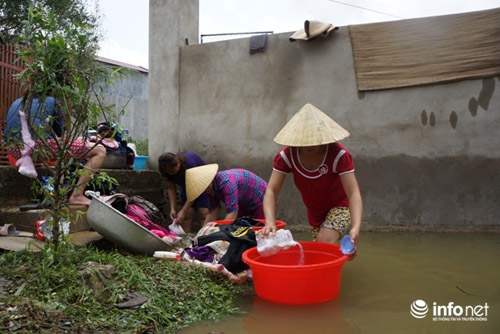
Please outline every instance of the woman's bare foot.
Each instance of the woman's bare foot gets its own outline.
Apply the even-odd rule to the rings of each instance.
[[[72,205],[83,205],[90,206],[91,200],[86,197],[82,194],[78,195],[74,195],[72,194],[69,199],[69,204]]]

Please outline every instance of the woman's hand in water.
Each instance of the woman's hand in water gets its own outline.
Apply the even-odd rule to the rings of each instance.
[[[349,233],[350,238],[354,245],[354,251],[350,256],[349,260],[351,260],[355,258],[357,253],[358,247],[359,238],[360,232],[359,228],[352,228]]]
[[[270,235],[268,234],[271,233],[275,234],[277,229],[275,222],[266,222],[264,228],[259,232],[264,236]]]

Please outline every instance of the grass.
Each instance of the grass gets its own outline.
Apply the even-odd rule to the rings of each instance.
[[[224,279],[202,268],[189,266],[183,263],[158,260],[154,258],[141,256],[126,256],[116,252],[104,252],[91,247],[74,248],[67,246],[56,248],[52,246],[39,253],[19,252],[2,253],[0,260],[0,332],[6,331],[48,333],[159,333],[174,333],[179,329],[197,321],[217,318],[222,314],[238,312],[233,298],[251,293],[251,285],[235,286]],[[106,285],[104,294],[96,295],[86,282],[81,268],[90,261],[113,266],[115,270]],[[137,309],[118,309],[115,304],[123,301],[128,292],[138,292],[150,300]]]

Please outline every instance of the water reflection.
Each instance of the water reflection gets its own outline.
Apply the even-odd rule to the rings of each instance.
[[[194,325],[181,332],[192,334],[223,333],[230,334],[257,333],[261,334],[320,333],[500,333],[500,234],[473,234],[391,233],[364,233],[361,238],[357,259],[344,264],[340,295],[337,299],[327,303],[307,306],[289,306],[270,303],[256,297],[248,297],[239,304],[242,314],[224,317],[218,322],[206,322]],[[410,315],[410,304],[421,298],[431,307],[435,301],[439,305],[447,305],[450,301],[457,305],[489,305],[488,321],[479,322],[457,321],[443,322],[433,321],[431,313],[423,319],[416,319]],[[294,235],[295,240],[308,240],[309,234]]]
[[[255,296],[253,300],[252,308],[248,315],[243,318],[243,323],[244,333],[252,334],[273,333],[294,334],[317,333],[354,333],[353,328],[344,318],[342,314],[340,301],[337,299],[330,302],[320,304],[305,306],[292,306],[275,304],[264,300]]]
[[[302,306],[297,306],[283,305],[272,303],[255,296],[256,297],[249,297],[242,305],[242,314],[235,316],[227,316],[216,322],[203,322],[182,331],[179,333],[200,334],[233,334],[237,333],[254,334],[317,334],[350,333],[354,334],[361,333],[360,329],[345,319],[341,309],[341,303],[339,299],[324,303],[314,305]]]

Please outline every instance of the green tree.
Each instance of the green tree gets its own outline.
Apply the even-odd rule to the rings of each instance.
[[[86,0],[4,0],[0,2],[0,42],[5,43],[15,42],[18,35],[23,34],[25,27],[25,22],[28,21],[30,6],[43,7],[54,14],[54,19],[56,20],[58,27],[62,27],[74,25],[79,25],[91,27],[94,31],[98,30],[100,17],[98,16],[99,6],[97,1]],[[91,3],[95,9],[95,13],[90,13],[89,8]]]
[[[77,188],[85,186],[76,183],[81,175],[89,176],[92,171],[85,168],[75,172],[71,168],[86,155],[76,157],[69,154],[71,144],[79,137],[85,137],[88,129],[95,126],[100,118],[113,122],[116,117],[109,106],[102,105],[99,95],[103,84],[111,84],[117,72],[111,72],[93,59],[98,48],[97,26],[85,24],[86,20],[62,21],[58,18],[53,8],[42,4],[36,6],[36,2],[28,7],[28,15],[23,27],[18,31],[19,55],[26,65],[26,69],[18,75],[17,79],[21,81],[26,90],[21,109],[30,110],[34,97],[43,101],[45,97],[52,96],[58,101],[62,112],[63,129],[55,150],[49,143],[46,134],[56,138],[51,125],[54,119],[50,119],[39,126],[35,126],[27,119],[31,129],[37,136],[39,143],[34,153],[37,160],[46,164],[50,161],[55,161],[54,166],[49,169],[53,176],[53,190],[49,191],[46,187],[40,187],[43,196],[51,205],[50,214],[53,222],[59,222],[62,218],[69,219],[69,210],[65,200],[69,194]],[[59,224],[52,223],[53,240],[57,245],[60,237]],[[82,12],[81,17],[88,15],[88,22],[94,22],[90,13]]]

